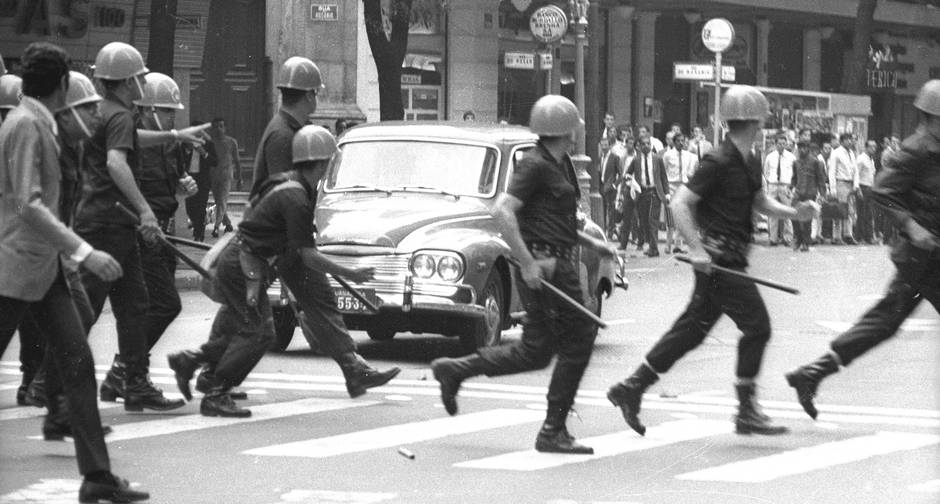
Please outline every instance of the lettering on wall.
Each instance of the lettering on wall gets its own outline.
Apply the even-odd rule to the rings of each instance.
[[[907,88],[907,81],[900,76],[901,72],[910,72],[914,70],[913,65],[898,62],[898,56],[906,54],[906,49],[903,45],[891,44],[882,44],[872,41],[869,46],[869,53],[868,64],[866,68],[866,84],[869,89],[888,89]]]

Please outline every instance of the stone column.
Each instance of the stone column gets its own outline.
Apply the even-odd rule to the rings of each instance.
[[[770,21],[765,18],[761,18],[756,21],[757,30],[756,37],[756,47],[757,51],[756,58],[756,76],[757,86],[768,86],[768,57],[769,35],[771,27]]]
[[[803,35],[803,89],[817,91],[821,89],[822,42],[822,36],[819,29],[805,29]]]
[[[632,105],[632,82],[631,73],[633,62],[632,46],[633,32],[633,16],[635,9],[631,7],[616,7],[610,9],[610,22],[608,40],[608,87],[609,105],[610,111],[614,113],[618,123],[625,122],[634,122],[635,118],[631,117]]]
[[[466,110],[473,110],[478,120],[493,121],[497,120],[498,65],[497,60],[499,55],[498,34],[498,0],[480,0],[475,2],[451,2],[447,3],[448,15],[447,35],[448,39],[448,54],[445,55],[447,71],[445,86],[447,87],[448,119],[459,119]],[[491,21],[488,28],[484,22],[487,15]]]
[[[633,121],[635,125],[648,125],[652,131],[652,117],[643,117],[644,98],[651,98],[655,97],[654,80],[654,73],[656,61],[655,52],[655,36],[656,32],[655,23],[660,13],[648,11],[641,11],[635,14],[634,37],[634,45],[636,60],[634,64],[634,112]]]

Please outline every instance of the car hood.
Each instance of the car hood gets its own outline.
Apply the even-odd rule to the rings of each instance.
[[[417,230],[436,224],[461,219],[489,217],[489,208],[479,199],[465,196],[458,198],[433,194],[409,193],[376,194],[372,193],[360,195],[347,193],[332,195],[323,195],[317,205],[316,218],[318,233],[317,245],[363,245],[395,248],[406,238]]]

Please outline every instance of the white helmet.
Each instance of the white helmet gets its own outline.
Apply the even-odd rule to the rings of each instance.
[[[940,79],[932,79],[922,86],[914,102],[914,107],[926,113],[940,117]]]
[[[102,97],[97,92],[91,80],[82,73],[74,71],[69,71],[69,88],[66,97],[64,106],[59,111],[69,108],[73,108],[85,104],[101,101]]]
[[[298,130],[293,137],[292,147],[293,163],[297,163],[306,161],[327,160],[331,158],[337,151],[337,146],[335,138],[330,132],[321,126],[313,125],[307,125]]]
[[[769,103],[765,96],[758,90],[752,86],[742,85],[733,85],[726,90],[720,102],[719,110],[721,119],[725,121],[738,120],[761,120],[765,118],[769,115]]]
[[[109,80],[122,80],[147,73],[148,70],[139,51],[131,45],[121,42],[111,42],[102,47],[97,54],[94,67],[94,77]]]
[[[545,95],[535,102],[531,111],[529,126],[532,132],[542,136],[560,136],[569,134],[584,127],[584,123],[576,106],[566,97],[559,95]]]
[[[323,88],[322,80],[320,71],[316,64],[309,59],[304,57],[294,56],[286,60],[282,65],[279,70],[276,87],[306,91]]]
[[[145,77],[145,82],[141,99],[133,101],[136,105],[180,110],[185,109],[181,102],[179,85],[170,77],[162,73],[156,72],[150,72]]]
[[[15,75],[10,74],[0,75],[0,109],[13,109],[19,104],[22,94],[22,79]]]

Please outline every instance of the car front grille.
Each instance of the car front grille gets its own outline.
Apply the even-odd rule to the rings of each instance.
[[[361,284],[356,285],[360,287],[373,288],[379,291],[402,291],[405,277],[408,272],[408,265],[411,255],[383,255],[361,256],[322,254],[326,257],[341,266],[352,269],[370,267],[375,267],[375,280]]]

